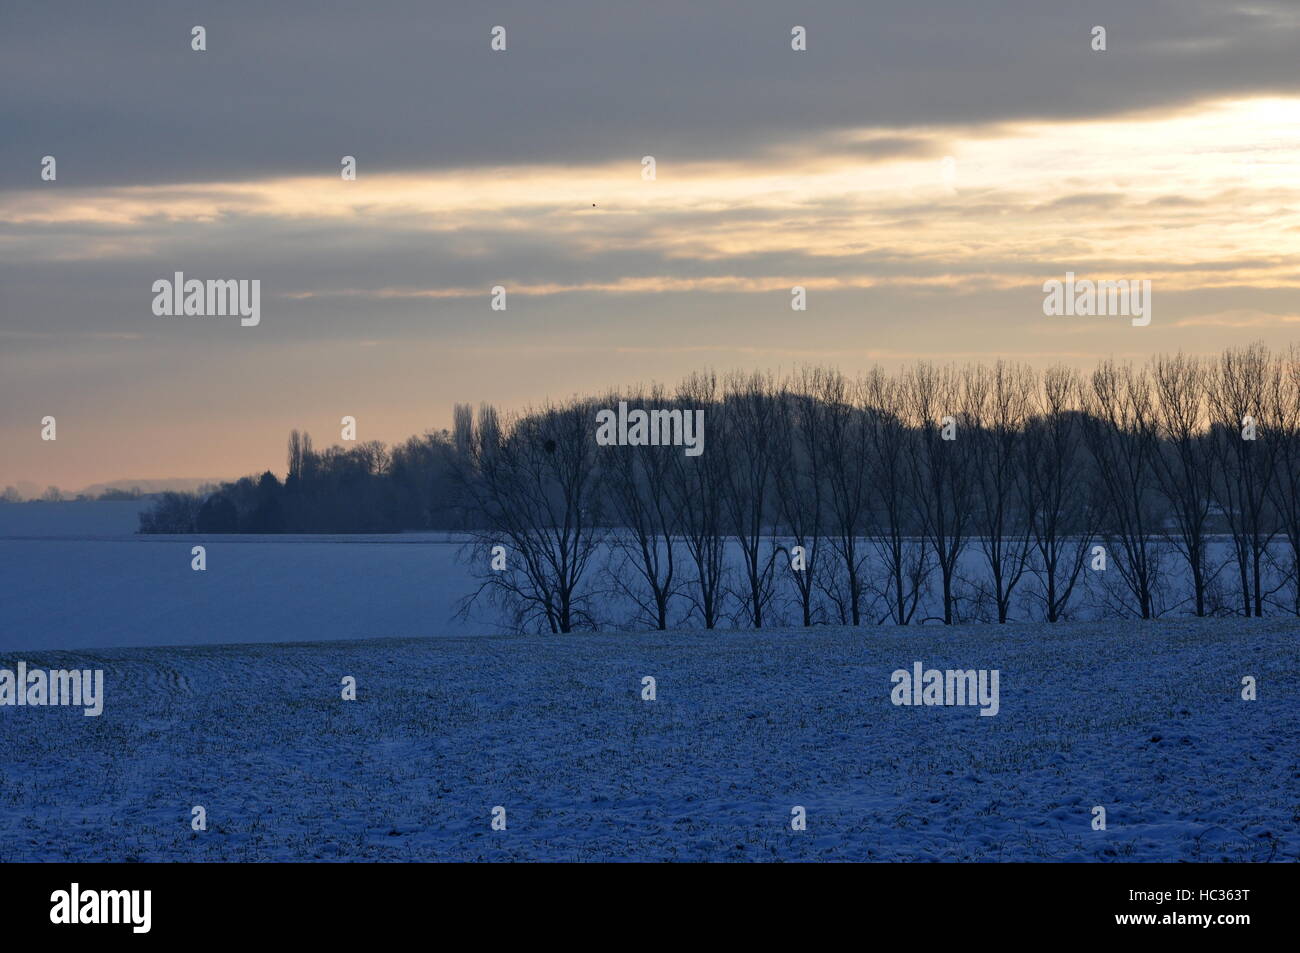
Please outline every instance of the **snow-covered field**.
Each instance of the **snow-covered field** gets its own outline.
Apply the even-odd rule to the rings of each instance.
[[[123,537],[135,533],[139,525],[139,513],[150,505],[150,500],[128,500],[124,501],[94,501],[0,505],[0,537],[30,538],[65,537]]]
[[[0,655],[0,665],[105,668],[107,701],[101,718],[57,708],[0,708],[0,860],[562,859],[931,860],[1300,860],[1299,656],[1295,623],[1268,620],[1232,623],[1220,621],[897,629],[467,637],[13,653]],[[895,707],[890,700],[892,670],[925,667],[1000,670],[1000,713],[982,718],[975,707]],[[347,674],[358,679],[358,700],[342,701],[339,681]],[[1258,679],[1259,700],[1240,700],[1243,675]],[[191,807],[206,807],[209,830],[191,831]],[[807,808],[807,831],[790,829],[794,805]],[[506,831],[490,830],[492,807],[506,808]],[[641,700],[641,678],[657,679],[657,700]],[[1107,808],[1107,830],[1091,829],[1093,806]]]
[[[453,621],[458,602],[473,588],[473,581],[457,556],[463,541],[444,533],[361,536],[295,535],[257,536],[134,536],[140,502],[0,505],[0,652],[41,648],[78,649],[87,647],[214,644],[311,638],[315,640],[489,633],[501,630],[491,619]],[[193,546],[205,546],[207,570],[198,573],[191,568]]]
[[[0,860],[555,859],[1300,860],[1300,630],[1294,618],[1126,621],[943,627],[770,628],[760,632],[609,633],[538,637],[499,635],[493,619],[452,620],[457,601],[474,586],[455,539],[442,534],[177,538],[132,536],[138,503],[0,506],[0,668],[103,668],[107,698],[99,718],[69,708],[0,706]],[[1000,712],[983,718],[976,707],[895,707],[890,674],[920,661],[926,668],[999,670]],[[190,548],[207,546],[207,571],[190,570]],[[1240,699],[1245,675],[1258,680],[1258,701]],[[357,701],[341,699],[342,677],[358,679]],[[207,809],[208,830],[190,830],[194,806]],[[656,700],[641,699],[643,676],[657,679]],[[806,808],[807,830],[791,829],[793,807]],[[489,827],[495,806],[506,808],[506,830]],[[1106,808],[1107,830],[1092,830],[1095,806]]]
[[[140,501],[0,505],[0,651],[316,640],[477,635],[502,633],[508,618],[502,610],[480,602],[467,618],[456,611],[480,583],[466,561],[465,538],[444,532],[377,535],[290,535],[143,536],[134,534]],[[581,588],[603,629],[641,629],[633,602],[614,583],[637,579],[608,546],[592,561]],[[1105,572],[1082,571],[1067,616],[1077,622],[1117,617],[1130,600],[1117,567]],[[991,603],[974,601],[988,574],[977,541],[971,541],[958,565],[959,620],[997,618]],[[1186,575],[1176,555],[1166,550],[1156,611],[1168,620],[1192,614]],[[889,618],[882,563],[864,542],[864,619],[872,623]],[[775,572],[777,593],[764,612],[768,625],[794,624],[800,617],[788,569]],[[1011,606],[1011,620],[1021,624],[1044,617],[1035,578],[1024,577]],[[1223,616],[1237,610],[1231,567],[1223,567],[1212,580],[1211,612]],[[942,609],[937,573],[932,573],[912,623],[940,621]],[[701,625],[684,593],[669,605],[672,625],[683,628]],[[726,550],[727,589],[741,592],[740,547],[733,540]],[[1289,590],[1270,568],[1265,577],[1279,604],[1269,606],[1269,614],[1285,615]],[[744,605],[734,594],[724,600],[723,618],[743,625]],[[1222,566],[1229,558],[1227,541],[1217,540],[1210,548],[1213,565]],[[191,551],[196,544],[206,548],[206,570],[193,572]],[[821,621],[840,621],[827,601],[821,598]]]
[[[447,634],[458,600],[472,588],[472,581],[456,557],[461,544],[442,533],[370,537],[285,536],[0,539],[0,577],[7,591],[0,603],[0,652],[19,649],[228,643],[293,639],[347,639]],[[488,622],[456,622],[454,632],[465,634],[500,631]],[[198,543],[206,548],[206,571],[191,570],[191,548]]]

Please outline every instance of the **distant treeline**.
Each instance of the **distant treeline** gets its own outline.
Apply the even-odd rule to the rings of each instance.
[[[33,503],[54,502],[124,501],[140,500],[146,495],[138,488],[133,487],[130,491],[111,487],[97,495],[82,493],[71,495],[66,493],[56,486],[49,486],[40,497],[24,501]],[[7,486],[0,493],[0,503],[24,503],[22,496],[14,486]]]
[[[205,497],[170,494],[142,518],[141,532],[370,532],[438,528],[469,531],[468,560],[481,585],[474,596],[505,609],[517,627],[557,632],[622,622],[600,617],[612,591],[638,608],[634,624],[661,628],[681,624],[763,626],[789,608],[804,623],[911,623],[931,592],[945,624],[975,618],[1004,622],[1019,611],[1052,623],[1069,616],[1082,574],[1104,548],[1113,613],[1151,619],[1165,612],[1260,615],[1270,608],[1300,613],[1300,351],[1275,356],[1259,343],[1208,359],[1166,355],[1139,367],[1106,360],[1090,373],[1012,364],[945,366],[921,363],[894,373],[877,368],[857,378],[814,366],[780,379],[768,374],[695,374],[672,391],[658,387],[552,404],[506,416],[457,404],[453,431],[417,437],[390,452],[378,444],[315,453],[306,437],[291,435],[288,477],[246,478]],[[597,424],[624,401],[630,409],[703,411],[703,453],[678,445],[597,442]]]
[[[310,435],[293,431],[289,438],[287,471],[283,482],[271,471],[222,484],[210,493],[164,493],[140,517],[140,532],[170,534],[201,533],[389,533],[404,530],[460,529],[465,522],[452,503],[456,496],[449,452],[449,435],[444,431],[413,438],[391,449],[376,440],[347,449],[337,446],[314,451]]]

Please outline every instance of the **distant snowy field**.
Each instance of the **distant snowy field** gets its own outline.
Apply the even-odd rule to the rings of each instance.
[[[102,718],[62,708],[0,708],[0,860],[907,860],[1294,861],[1300,859],[1300,655],[1295,621],[1267,619],[1248,622],[1196,621],[896,629],[466,637],[15,653],[0,651],[0,666],[103,667],[107,699]],[[1000,669],[1000,715],[982,718],[975,707],[894,707],[889,673],[919,660],[927,667]],[[1258,678],[1259,701],[1240,700],[1241,676]],[[358,679],[358,701],[339,700],[343,675]],[[190,831],[193,805],[206,807],[209,830]],[[1107,808],[1108,830],[1091,830],[1092,806]],[[807,831],[789,827],[793,805],[807,808]],[[658,679],[657,701],[639,697],[644,675]],[[507,830],[490,830],[490,811],[505,806]]]
[[[0,603],[0,650],[279,641],[287,638],[342,639],[447,634],[458,601],[472,589],[472,581],[456,557],[461,544],[442,535],[366,537],[279,536],[145,537],[105,540],[63,538],[32,540],[0,539],[0,577],[7,591]],[[207,571],[192,571],[190,549],[198,543],[206,548]],[[456,622],[456,634],[501,631],[488,623]]]
[[[140,511],[147,509],[151,501],[147,500],[128,501],[101,501],[46,503],[25,503],[0,505],[0,537],[80,537],[129,536],[138,529]]]
[[[133,536],[143,504],[139,501],[0,505],[0,653],[15,650],[278,641],[288,638],[337,639],[483,633],[501,631],[489,621],[452,621],[459,602],[474,586],[458,555],[462,541],[445,533],[362,536],[287,535],[265,536]],[[206,547],[207,571],[191,570],[191,548],[199,543]]]
[[[506,618],[498,609],[480,603],[468,619],[457,615],[458,607],[479,585],[463,557],[464,538],[446,532],[375,535],[284,535],[136,536],[137,515],[147,501],[0,505],[0,651],[316,640],[478,635],[504,632]],[[614,590],[607,568],[626,581],[636,575],[612,560],[608,547],[590,565],[583,584],[604,629],[641,629],[632,601]],[[1072,620],[1084,621],[1116,615],[1107,605],[1125,600],[1119,570],[1082,572],[1068,611]],[[1166,579],[1156,609],[1166,619],[1189,617],[1192,610],[1178,557],[1165,552]],[[788,572],[778,568],[778,595],[764,615],[775,628],[799,619]],[[960,590],[967,598],[987,572],[977,540],[970,542],[959,564]],[[1013,601],[1011,619],[1019,623],[1043,617],[1032,576],[1024,577]],[[943,614],[937,577],[933,573],[912,623],[936,623]],[[866,583],[879,589],[885,581],[874,551],[864,542]],[[1228,611],[1235,610],[1230,569],[1223,569],[1213,583]],[[725,551],[731,586],[739,589],[741,553],[733,540]],[[879,595],[867,596],[862,615],[871,624],[889,614]],[[669,612],[677,628],[699,625],[698,615],[684,622],[689,603],[679,596]],[[199,543],[206,548],[207,571],[191,570],[191,549]],[[1221,539],[1209,547],[1216,566],[1228,558],[1227,543]],[[743,623],[740,601],[733,598],[725,606],[735,624]],[[1287,593],[1270,574],[1267,582],[1284,604]],[[958,609],[968,620],[978,615],[964,598]],[[1271,605],[1268,612],[1282,614],[1286,609]]]

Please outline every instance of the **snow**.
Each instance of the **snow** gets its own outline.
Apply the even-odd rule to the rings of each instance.
[[[89,719],[78,709],[0,707],[0,860],[725,860],[1299,860],[1296,623],[1265,620],[956,627],[458,637],[0,653],[0,666],[105,668],[106,711]],[[890,673],[916,661],[935,668],[996,668],[1001,672],[1000,714],[982,718],[977,707],[897,707],[890,703]],[[358,680],[358,700],[342,701],[339,681],[347,674]],[[1259,700],[1240,699],[1241,676],[1258,679]],[[193,805],[207,808],[208,831],[189,829]],[[807,831],[790,830],[792,806],[807,807]],[[1106,807],[1108,830],[1091,830],[1093,805]],[[657,678],[657,700],[640,698],[644,675]],[[489,829],[495,805],[507,810],[507,830]]]
[[[0,537],[123,537],[135,533],[139,525],[139,513],[152,505],[153,499],[110,501],[67,501],[55,503],[39,502],[0,504]]]
[[[503,616],[480,604],[469,618],[459,618],[456,610],[479,583],[464,558],[465,537],[443,532],[376,535],[284,535],[144,536],[134,534],[141,501],[0,505],[0,650],[203,644],[490,634],[502,632]],[[621,569],[608,546],[593,559],[584,584],[607,629],[627,628],[636,611],[629,598],[613,591],[604,569],[634,580],[631,569]],[[1116,604],[1128,600],[1117,567],[1104,572],[1083,571],[1068,610],[1069,619],[1084,621],[1114,617]],[[970,598],[988,574],[976,541],[971,542],[958,565],[959,614],[966,619],[995,612],[987,598],[981,610]],[[1167,550],[1157,610],[1167,620],[1190,615],[1189,584],[1178,557]],[[864,619],[874,622],[888,617],[884,569],[866,544]],[[775,627],[799,621],[788,570],[777,570],[779,596],[767,609],[766,620]],[[1043,616],[1032,575],[1024,577],[1013,600],[1011,618],[1020,624]],[[1211,608],[1222,615],[1238,608],[1230,565],[1213,578]],[[943,617],[938,579],[934,572],[912,621],[933,623]],[[1265,581],[1280,603],[1268,612],[1281,614],[1290,594],[1270,568]],[[741,548],[732,540],[725,553],[733,584],[740,581]],[[206,548],[207,570],[193,572],[191,550],[197,544]],[[1220,538],[1209,547],[1215,565],[1227,561],[1229,544]],[[679,597],[671,604],[670,619],[684,627],[687,602]],[[744,624],[740,603],[732,598],[726,606],[732,624]]]
[[[0,651],[43,647],[60,648],[278,641],[288,638],[343,639],[444,633],[472,582],[457,557],[462,542],[442,533],[368,537],[296,536],[156,536],[30,539],[0,538],[0,579],[5,581],[5,598],[0,601]],[[455,631],[464,635],[498,630],[488,621],[457,622]],[[206,571],[191,570],[193,546],[206,547]]]
[[[84,717],[80,708],[0,707],[0,861],[91,860],[1141,860],[1300,860],[1299,653],[1295,618],[1122,621],[941,626],[502,636],[491,620],[452,621],[455,604],[474,583],[458,556],[461,540],[441,534],[387,536],[145,537],[132,535],[138,503],[0,505],[0,668],[104,668],[106,697],[102,717]],[[1000,713],[981,718],[978,707],[893,706],[891,673],[920,661],[925,668],[998,669]],[[190,548],[207,546],[207,572],[190,570]],[[190,830],[194,805],[207,808],[208,831]],[[340,679],[357,678],[358,700],[342,701]],[[1245,675],[1258,679],[1258,701],[1240,699]],[[790,829],[795,805],[807,808],[807,831]],[[489,829],[496,805],[507,808],[507,830]],[[1092,831],[1093,806],[1106,808],[1108,829]],[[657,700],[640,698],[645,675],[657,679]]]

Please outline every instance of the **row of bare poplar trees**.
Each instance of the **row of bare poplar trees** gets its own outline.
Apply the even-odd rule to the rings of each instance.
[[[806,367],[784,378],[762,373],[695,374],[671,392],[659,386],[544,406],[506,418],[489,407],[458,406],[452,444],[467,523],[478,527],[466,552],[480,584],[463,611],[484,602],[505,610],[518,628],[555,632],[619,625],[664,629],[684,625],[761,627],[782,620],[844,624],[1068,619],[1088,571],[1106,568],[1104,612],[1150,619],[1166,612],[1257,617],[1270,607],[1300,614],[1300,350],[1277,355],[1257,343],[1210,358],[1161,356],[1142,366],[1106,361],[1090,372],[1013,364],[948,366],[920,363],[893,373],[878,367],[855,379],[825,367]],[[617,407],[620,399],[633,408],[704,410],[704,452],[691,457],[679,446],[599,446],[595,439],[597,410]]]

